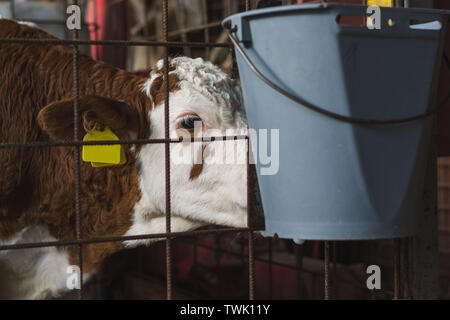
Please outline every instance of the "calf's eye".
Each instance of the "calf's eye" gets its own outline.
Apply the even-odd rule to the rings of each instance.
[[[197,125],[201,125],[202,119],[196,115],[185,115],[187,116],[183,116],[177,119],[176,124],[176,128],[179,129],[181,128],[189,130],[193,130],[195,126],[196,122],[198,122]]]

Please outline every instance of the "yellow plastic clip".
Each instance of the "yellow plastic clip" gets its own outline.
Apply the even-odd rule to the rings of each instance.
[[[121,165],[126,163],[126,158],[123,146],[121,145],[83,145],[82,152],[82,160],[86,162],[91,162],[92,167],[100,167],[116,165]],[[83,139],[83,141],[96,141],[119,140],[119,138],[112,132],[110,128],[106,126],[101,130],[99,125],[95,124],[91,132],[86,134]]]
[[[370,6],[374,5],[386,7],[392,7],[393,5],[393,1],[391,0],[367,0],[367,5]]]

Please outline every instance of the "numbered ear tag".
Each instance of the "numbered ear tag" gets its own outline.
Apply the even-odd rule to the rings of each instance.
[[[91,162],[92,167],[100,167],[125,164],[126,158],[123,146],[121,145],[84,145],[82,149],[82,160],[86,162]],[[84,136],[83,141],[96,141],[119,140],[119,138],[109,129],[111,128],[105,126],[103,130],[100,130],[99,126],[95,123],[93,130],[89,133]]]

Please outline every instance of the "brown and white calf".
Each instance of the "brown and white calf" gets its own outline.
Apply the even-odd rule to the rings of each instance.
[[[75,204],[74,147],[45,147],[41,148],[0,148],[0,245],[75,239]],[[72,51],[71,47],[36,44],[0,44],[0,142],[73,141],[73,86]],[[127,161],[125,165],[96,168],[87,163],[81,163],[81,222],[83,238],[161,233],[165,232],[165,161],[163,144],[125,146]],[[164,138],[164,86],[160,61],[147,80],[80,54],[79,58],[81,137],[97,123],[108,126],[122,139]],[[203,149],[203,164],[171,163],[171,210],[173,215],[171,228],[173,232],[191,230],[208,223],[240,227],[246,226],[246,164],[207,163],[209,143]],[[246,122],[241,105],[239,90],[228,76],[209,62],[179,56],[170,61],[170,137],[178,137],[180,129],[192,133],[194,121],[201,121],[201,127],[205,134],[211,129],[224,133],[226,129],[245,130]],[[66,290],[67,267],[76,263],[76,246],[0,251],[0,298],[44,298],[58,295]],[[151,243],[149,240],[91,244],[83,247],[83,268],[86,279],[95,272],[106,257],[123,248]],[[0,18],[0,38],[54,38],[41,30]],[[190,143],[183,143],[180,148],[189,148]]]

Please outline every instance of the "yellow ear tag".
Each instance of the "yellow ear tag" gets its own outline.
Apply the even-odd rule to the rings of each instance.
[[[116,165],[120,165],[126,163],[126,158],[123,146],[121,145],[84,145],[82,149],[82,160],[86,162],[91,162],[92,167],[99,167]],[[120,140],[110,129],[111,128],[105,126],[103,130],[100,130],[99,126],[95,123],[93,130],[89,133],[84,136],[83,141],[93,141]]]

